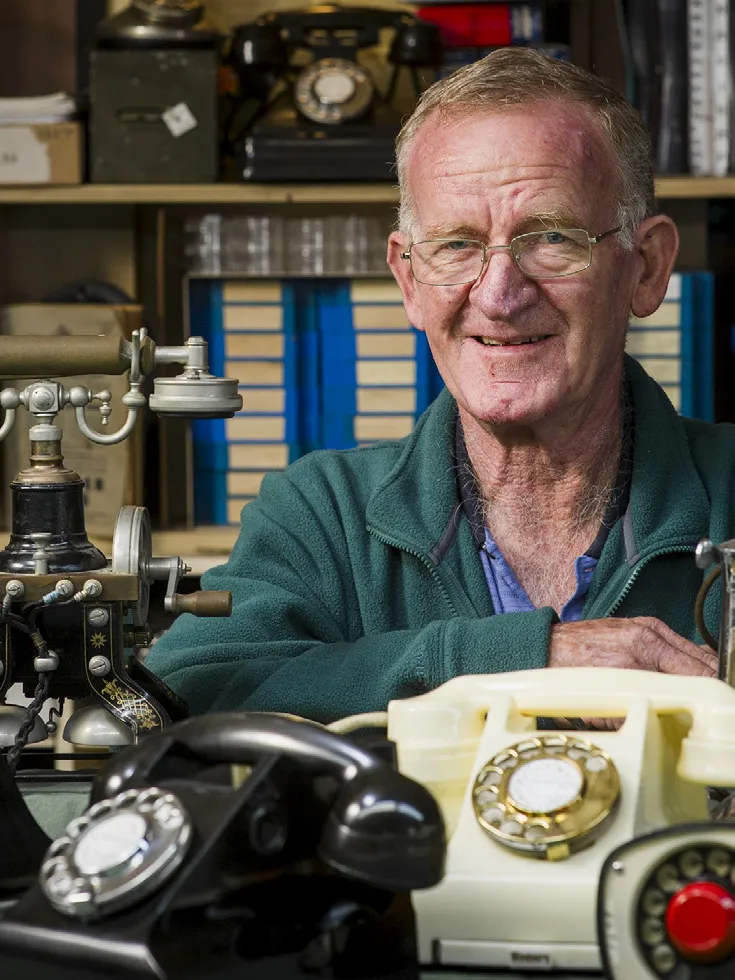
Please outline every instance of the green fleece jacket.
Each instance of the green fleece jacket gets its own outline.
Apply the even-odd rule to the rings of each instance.
[[[290,712],[324,722],[355,713],[385,709],[388,701],[425,692],[457,675],[490,673],[545,666],[554,611],[550,608],[494,616],[485,576],[468,521],[459,505],[454,458],[455,401],[445,391],[421,417],[412,434],[403,440],[350,450],[313,452],[263,481],[261,495],[244,509],[241,531],[228,563],[206,573],[202,587],[232,590],[233,612],[231,619],[199,619],[183,614],[150,653],[146,664],[188,702],[191,713],[240,709]],[[629,506],[608,535],[585,602],[584,619],[612,616],[657,616],[685,637],[702,642],[694,627],[693,604],[704,574],[694,565],[694,545],[705,535],[718,542],[733,536],[735,427],[681,419],[659,386],[630,358],[625,359],[635,406],[634,460]],[[710,633],[718,630],[719,589],[712,589],[704,611]]]

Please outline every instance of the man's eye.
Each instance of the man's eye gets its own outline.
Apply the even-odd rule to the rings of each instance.
[[[445,248],[450,251],[462,251],[473,247],[476,243],[466,240],[453,240],[445,243]]]
[[[549,231],[544,234],[542,240],[549,244],[562,244],[566,240],[566,236],[561,231]]]

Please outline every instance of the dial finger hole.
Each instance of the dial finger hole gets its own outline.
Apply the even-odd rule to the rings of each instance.
[[[654,967],[658,972],[663,974],[670,973],[675,967],[677,960],[676,955],[671,947],[667,945],[659,945],[652,951],[651,958]]]
[[[481,811],[482,819],[491,826],[498,827],[503,821],[506,815],[504,811],[498,807],[490,807]]]
[[[650,916],[662,916],[666,910],[667,902],[665,895],[657,889],[650,888],[645,891],[641,900],[641,905],[645,913]]]
[[[502,772],[495,770],[489,770],[483,775],[479,781],[483,787],[491,787],[498,786],[502,779]]]
[[[67,859],[63,856],[59,856],[47,861],[42,865],[39,875],[42,881],[60,875],[69,875],[69,867]]]
[[[648,918],[642,923],[640,933],[642,941],[647,945],[653,946],[662,942],[665,938],[665,931],[662,918]]]
[[[484,789],[476,794],[477,805],[484,806],[494,803],[497,797],[497,793],[492,791],[491,789]]]
[[[663,891],[668,894],[672,894],[678,890],[682,884],[678,870],[672,863],[666,863],[659,868],[656,873],[656,881]]]
[[[585,768],[592,773],[599,773],[605,771],[608,767],[608,761],[602,756],[590,756],[585,762]]]
[[[732,858],[730,853],[724,849],[720,848],[713,848],[707,853],[706,860],[707,869],[718,876],[725,877],[729,874],[732,866]]]
[[[695,878],[702,874],[704,870],[704,859],[702,854],[695,850],[687,850],[680,855],[678,863],[682,874],[688,878]]]
[[[501,832],[509,836],[520,836],[523,832],[523,826],[519,821],[512,819],[507,819],[501,824],[500,829]]]

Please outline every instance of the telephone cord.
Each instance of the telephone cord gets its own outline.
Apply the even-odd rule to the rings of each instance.
[[[718,565],[710,571],[704,580],[700,588],[695,601],[694,612],[695,625],[707,645],[712,648],[715,652],[719,652],[719,647],[717,642],[709,632],[704,620],[704,603],[709,590],[713,584],[721,574],[721,567]]]

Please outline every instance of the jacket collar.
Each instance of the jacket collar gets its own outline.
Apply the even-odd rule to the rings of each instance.
[[[632,358],[625,356],[625,368],[631,387],[636,419],[633,452],[633,472],[628,510],[604,547],[601,561],[624,559],[630,567],[650,552],[693,545],[708,531],[709,499],[692,459],[682,421],[661,389]],[[457,409],[454,400],[445,388],[417,423],[393,469],[376,488],[368,502],[366,513],[367,525],[395,545],[420,554],[438,565],[451,547],[462,523],[461,504],[458,497],[454,434]]]

